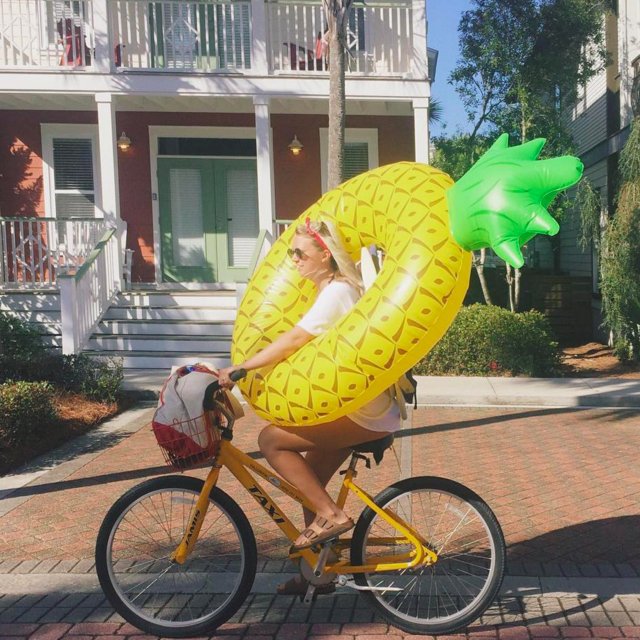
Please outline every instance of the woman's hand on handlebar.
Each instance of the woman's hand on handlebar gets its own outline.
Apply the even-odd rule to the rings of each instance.
[[[246,370],[241,367],[243,366],[232,366],[218,370],[218,382],[221,388],[230,389],[234,386],[236,381],[240,379],[246,375]]]

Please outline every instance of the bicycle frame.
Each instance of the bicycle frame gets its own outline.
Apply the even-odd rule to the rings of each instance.
[[[190,514],[189,523],[182,540],[171,556],[172,561],[183,564],[194,547],[208,507],[210,491],[215,487],[222,467],[226,467],[253,497],[292,543],[300,533],[270,496],[248,471],[250,470],[311,511],[316,510],[307,498],[295,487],[266,468],[223,438],[213,466],[206,479],[200,495]],[[367,506],[373,510],[400,533],[400,538],[371,538],[369,542],[381,544],[411,544],[413,548],[404,554],[391,556],[374,556],[367,559],[367,564],[354,566],[343,560],[324,566],[324,573],[362,573],[410,569],[421,564],[430,565],[437,561],[437,554],[428,547],[426,541],[410,526],[389,509],[382,509],[375,504],[371,496],[353,481],[357,474],[355,467],[357,457],[353,457],[345,475],[337,501],[338,507],[343,508],[349,492],[353,493]],[[316,567],[320,554],[309,548],[295,553],[295,557],[301,556],[311,567]],[[351,539],[345,539],[333,544],[334,548],[342,549],[348,547]]]

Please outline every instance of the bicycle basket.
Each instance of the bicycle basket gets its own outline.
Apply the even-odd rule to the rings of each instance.
[[[175,422],[170,425],[153,422],[152,429],[168,466],[174,469],[181,470],[189,469],[214,458],[218,454],[220,439],[220,432],[216,422],[216,412],[206,412],[196,418]]]
[[[159,399],[158,406],[152,420],[152,429],[167,464],[174,469],[183,470],[196,466],[215,457],[218,453],[220,441],[220,428],[226,425],[226,418],[222,410],[203,411],[203,402],[205,390],[209,384],[218,379],[215,371],[205,365],[198,364],[181,367],[172,373],[163,386]]]

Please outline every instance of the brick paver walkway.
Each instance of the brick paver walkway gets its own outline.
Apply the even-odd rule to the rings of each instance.
[[[638,589],[614,597],[504,596],[468,634],[469,638],[640,637],[640,528],[640,468],[636,462],[640,443],[640,412],[627,410],[425,408],[414,411],[414,427],[401,435],[379,469],[360,472],[359,481],[373,493],[407,473],[449,476],[476,490],[492,507],[502,524],[509,547],[509,573],[513,576],[588,576],[638,579]],[[116,440],[89,463],[62,479],[52,472],[11,495],[6,503],[12,507],[0,520],[0,636],[49,640],[135,636],[144,640],[139,631],[125,624],[114,614],[99,591],[67,593],[6,593],[1,582],[12,577],[91,573],[96,532],[108,507],[127,488],[163,471],[162,459],[148,430],[142,429],[123,441]],[[343,592],[320,600],[311,608],[272,594],[254,593],[231,622],[220,629],[217,634],[257,638],[315,638],[348,640],[409,636],[383,623],[351,592]],[[220,483],[248,512],[258,540],[261,573],[277,573],[292,569],[286,560],[286,546],[275,527],[227,473]],[[256,437],[262,423],[252,416],[238,424],[235,444],[247,451],[256,451]],[[283,498],[281,504],[290,513],[297,513],[297,506]]]

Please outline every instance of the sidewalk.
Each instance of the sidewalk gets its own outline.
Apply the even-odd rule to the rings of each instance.
[[[404,476],[425,474],[451,477],[471,487],[490,503],[503,527],[508,546],[508,575],[499,600],[467,634],[469,638],[640,637],[640,469],[636,463],[640,440],[640,411],[615,408],[533,407],[422,407],[413,412],[413,426],[398,434],[394,455],[387,455],[379,468],[358,477],[365,489],[373,493]],[[144,637],[115,614],[101,594],[93,568],[93,547],[97,529],[109,505],[130,486],[166,471],[147,425],[153,409],[141,407],[75,441],[53,456],[35,461],[24,473],[0,479],[0,636],[41,640]],[[217,633],[238,638],[352,640],[412,637],[380,621],[358,596],[347,589],[319,599],[312,608],[274,594],[275,585],[293,571],[277,529],[251,498],[239,492],[235,481],[225,473],[220,482],[248,514],[258,540],[259,572],[253,592],[236,616]],[[264,423],[251,414],[237,428],[234,443],[247,452],[256,452],[256,435]],[[486,381],[477,378],[464,389],[454,389],[466,399]],[[626,385],[607,388],[638,398],[638,390]],[[516,397],[523,405],[525,379],[510,379],[522,386]],[[280,506],[295,514],[297,505],[284,499]],[[573,403],[584,388],[573,384]],[[441,380],[451,399],[453,385]],[[432,397],[441,392],[433,386],[426,391]],[[620,395],[602,394],[607,403]],[[433,379],[421,379],[421,388]]]
[[[540,378],[510,377],[439,377],[418,376],[418,404],[431,405],[509,406],[616,407],[640,407],[640,379],[616,378]],[[167,375],[167,371],[147,370],[133,370],[125,373],[125,389],[157,393]]]

